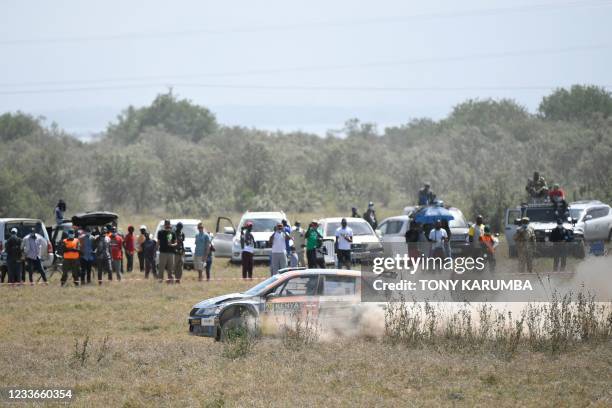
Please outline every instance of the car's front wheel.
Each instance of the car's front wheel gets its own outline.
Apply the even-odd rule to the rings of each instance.
[[[220,341],[230,341],[245,336],[256,336],[258,333],[255,319],[249,315],[241,316],[233,317],[224,322],[220,330]]]

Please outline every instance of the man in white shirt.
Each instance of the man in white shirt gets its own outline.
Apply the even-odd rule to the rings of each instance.
[[[286,245],[290,238],[289,234],[286,232],[282,223],[278,223],[275,232],[270,236],[269,241],[271,248],[270,267],[271,271],[271,275],[277,274],[280,269],[287,268],[287,258]]]
[[[347,220],[343,218],[341,221],[341,227],[337,228],[335,233],[336,239],[336,250],[338,267],[341,268],[345,266],[347,270],[351,268],[351,244],[353,241],[353,232],[351,228],[347,224]]]
[[[446,231],[442,227],[441,220],[437,220],[435,224],[435,228],[430,231],[428,239],[431,243],[431,247],[430,254],[431,257],[444,257],[444,247],[445,243],[448,238]]]
[[[47,282],[46,275],[40,256],[44,248],[46,248],[47,244],[46,240],[40,235],[36,233],[34,228],[32,228],[31,233],[22,240],[23,251],[25,256],[26,266],[29,276],[29,280],[32,285],[33,281],[33,271],[39,272],[45,284]]]

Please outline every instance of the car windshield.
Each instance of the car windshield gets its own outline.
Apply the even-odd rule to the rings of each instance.
[[[580,220],[584,212],[584,209],[570,209],[570,217],[573,219]]]
[[[196,235],[198,231],[197,230],[197,225],[195,224],[185,224],[183,228],[183,232],[185,236],[185,238],[194,238]]]
[[[277,224],[281,223],[282,219],[266,218],[257,218],[253,219],[245,219],[241,222],[239,231],[247,221],[251,221],[253,224],[252,232],[273,232]]]
[[[467,223],[465,219],[461,213],[453,211],[451,211],[452,215],[453,215],[454,219],[449,221],[449,227],[452,228],[468,228]]]
[[[554,208],[532,208],[526,210],[526,216],[529,217],[530,222],[555,223],[559,217],[556,212]]]
[[[31,233],[31,229],[34,228],[36,233],[44,237],[47,235],[43,229],[41,222],[24,221],[22,222],[7,222],[5,225],[5,237],[9,237],[11,228],[17,228],[18,232],[17,235],[22,238]]]
[[[374,235],[373,230],[367,222],[360,222],[350,221],[346,224],[353,230],[353,235],[357,236],[360,235]],[[326,231],[326,236],[334,236],[336,231],[340,226],[340,222],[331,222],[327,224]]]
[[[262,291],[272,283],[279,279],[279,275],[275,275],[261,282],[255,286],[243,293],[246,295],[251,296],[255,296],[259,295]]]

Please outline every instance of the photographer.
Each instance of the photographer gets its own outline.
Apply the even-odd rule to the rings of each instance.
[[[351,228],[347,225],[347,221],[344,217],[341,221],[341,227],[337,228],[335,232],[336,241],[335,246],[336,244],[337,263],[339,268],[346,266],[346,270],[351,268],[351,245],[353,241],[353,232]]]
[[[316,268],[318,263],[317,260],[317,249],[322,245],[322,241],[323,237],[318,227],[318,222],[314,219],[310,224],[305,234],[306,244],[306,252],[307,258],[308,268]]]

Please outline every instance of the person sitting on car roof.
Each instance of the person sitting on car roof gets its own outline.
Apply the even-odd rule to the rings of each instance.
[[[418,205],[423,206],[430,205],[434,203],[436,197],[434,193],[430,189],[430,184],[426,181],[423,186],[418,192]]]
[[[528,180],[527,184],[525,188],[530,198],[538,200],[544,200],[547,196],[549,190],[545,179],[537,171],[533,173],[533,178]]]

